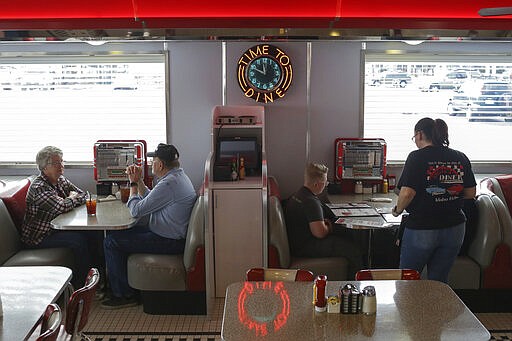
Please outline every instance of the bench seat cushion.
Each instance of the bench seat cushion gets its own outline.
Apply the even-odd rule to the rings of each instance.
[[[311,271],[315,276],[318,275],[323,274],[327,275],[328,280],[335,280],[339,281],[344,280],[353,280],[353,278],[347,278],[348,274],[347,273],[348,262],[345,258],[341,257],[308,258],[301,258],[292,256],[291,261],[289,268],[296,269],[303,269]]]
[[[73,269],[74,264],[72,250],[68,248],[49,248],[45,249],[24,249],[20,250],[6,261],[2,266],[64,266]]]
[[[127,265],[128,269],[128,281],[130,286],[136,289],[142,290],[159,291],[182,291],[186,290],[186,272],[183,260],[183,255],[136,254],[129,255]]]
[[[465,256],[460,256],[456,258],[454,265],[451,270],[448,277],[448,283],[452,289],[479,289],[481,281],[481,269],[479,265],[474,260],[469,257]]]

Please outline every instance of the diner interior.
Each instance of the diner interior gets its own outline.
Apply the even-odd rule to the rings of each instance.
[[[194,341],[271,339],[430,340],[512,340],[512,158],[510,153],[512,116],[512,8],[502,1],[445,4],[437,0],[426,8],[403,1],[391,5],[334,0],[315,5],[307,2],[251,5],[226,2],[171,5],[156,1],[89,1],[87,7],[76,3],[39,6],[33,0],[6,4],[0,19],[0,219],[0,340],[53,340],[42,336],[43,328],[62,337],[100,341]],[[20,243],[20,229],[25,212],[27,190],[39,172],[34,161],[36,152],[48,144],[62,148],[66,179],[98,198],[93,215],[83,205],[52,220],[52,230],[93,230],[105,236],[113,230],[129,229],[136,224],[121,197],[121,186],[128,183],[124,170],[129,163],[142,166],[147,186],[153,179],[150,153],[162,142],[177,146],[180,162],[198,194],[188,224],[185,252],[179,255],[132,254],[127,263],[129,285],[140,292],[140,305],[111,311],[101,307],[108,274],[104,268],[92,269],[84,287],[69,286],[74,259],[67,249],[27,249]],[[398,271],[399,250],[393,243],[400,221],[390,216],[398,198],[394,191],[408,154],[415,150],[413,125],[423,117],[442,118],[449,126],[450,146],[467,154],[478,184],[474,210],[467,214],[466,238],[446,284],[425,279],[425,274]],[[309,161],[325,164],[329,168],[324,193],[343,228],[352,228],[364,253],[364,269],[356,278],[349,277],[346,257],[304,258],[291,255],[282,205],[303,183],[304,168]],[[263,55],[278,62],[286,78],[275,93],[248,86],[243,64]],[[316,312],[311,300],[319,275],[327,275],[325,312]],[[376,291],[376,312],[363,313],[368,292],[369,285]],[[343,310],[353,289],[361,300],[353,312]],[[503,100],[489,103],[489,91]],[[253,5],[266,7],[251,12]]]

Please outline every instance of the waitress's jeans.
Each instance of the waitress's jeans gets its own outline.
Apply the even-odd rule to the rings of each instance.
[[[401,244],[400,265],[400,269],[414,269],[421,273],[426,264],[427,270],[428,279],[435,280],[447,283],[450,270],[459,252],[463,242],[465,231],[465,222],[451,227],[440,229],[421,230],[406,228],[405,229]]]

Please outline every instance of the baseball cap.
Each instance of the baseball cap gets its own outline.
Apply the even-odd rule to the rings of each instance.
[[[173,161],[179,158],[179,154],[175,146],[168,144],[160,143],[157,148],[154,152],[148,152],[147,155],[149,157],[157,157],[162,160]]]

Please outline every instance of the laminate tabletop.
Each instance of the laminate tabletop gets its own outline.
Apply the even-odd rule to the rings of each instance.
[[[0,297],[2,301],[3,317],[0,317],[0,341],[26,340],[36,328],[48,304],[55,302],[63,292],[71,278],[72,274],[71,270],[65,267],[55,266],[19,266],[15,267],[0,267]]]
[[[326,295],[335,295],[343,284],[351,283],[360,289],[370,285],[376,287],[377,313],[373,315],[315,312],[312,302],[313,284],[309,282],[239,282],[230,285],[227,289],[221,335],[223,340],[308,340],[372,340],[435,341],[439,340],[454,341],[467,341],[490,340],[490,335],[488,331],[458,297],[449,286],[441,282],[426,280],[389,280],[385,281],[328,281]]]
[[[126,206],[127,205],[119,200],[114,200],[110,201],[103,201],[97,202],[96,209],[96,215],[87,215],[86,205],[82,205],[58,216],[51,222],[53,228],[60,230],[120,230],[129,228],[136,224],[137,220],[131,216],[129,210]]]

